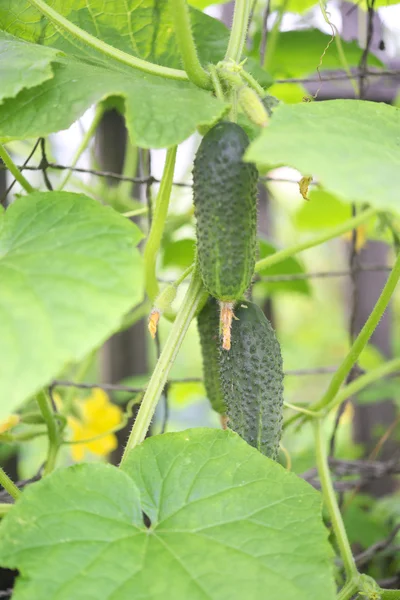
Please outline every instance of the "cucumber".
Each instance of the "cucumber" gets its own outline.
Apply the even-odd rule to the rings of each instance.
[[[204,286],[211,295],[223,302],[233,302],[239,299],[250,285],[254,270],[256,246],[257,220],[257,186],[258,172],[253,164],[243,162],[242,157],[249,143],[248,137],[241,127],[231,122],[220,122],[209,130],[202,140],[194,161],[193,184],[197,239],[197,255]]]
[[[280,346],[271,325],[260,308],[253,303],[242,301],[235,312],[237,319],[232,322],[231,347],[230,352],[220,351],[220,370],[221,384],[228,417],[228,427],[236,432],[248,443],[269,458],[276,459],[282,430],[283,412],[283,372]]]
[[[220,344],[219,341],[219,309],[217,301],[210,296],[199,314],[197,320],[201,346],[203,363],[203,378],[207,396],[213,409],[220,414],[225,414],[226,410],[221,385],[219,367]]]

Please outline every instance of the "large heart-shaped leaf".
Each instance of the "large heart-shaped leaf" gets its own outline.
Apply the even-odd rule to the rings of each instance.
[[[34,58],[37,86],[19,94],[15,100],[11,98],[18,90],[13,83],[16,78],[15,71],[6,72],[2,95],[9,98],[0,107],[0,139],[7,140],[41,136],[67,128],[92,105],[110,96],[120,96],[125,104],[126,123],[133,143],[142,147],[166,147],[179,143],[192,134],[199,125],[212,124],[222,116],[227,109],[227,105],[190,83],[149,75],[124,65],[77,41],[45,19],[38,10],[25,0],[9,0],[6,6],[0,5],[0,29],[19,38],[14,40],[21,67],[18,71],[20,80]],[[99,0],[66,2],[57,0],[51,0],[48,4],[69,20],[94,36],[129,54],[173,68],[181,68],[181,61],[167,0],[151,1],[145,4],[128,0],[116,11],[114,6],[105,4]],[[229,31],[222,23],[198,11],[192,10],[193,28],[201,60],[205,63],[218,61],[224,56]],[[49,46],[65,52],[66,58],[59,57]],[[20,84],[20,88],[29,86],[30,76],[27,83]],[[48,64],[53,52],[53,65]],[[4,51],[0,37],[0,53]]]
[[[3,417],[57,374],[67,361],[79,360],[117,329],[124,314],[143,299],[143,282],[141,256],[135,247],[142,236],[137,226],[110,209],[83,195],[61,192],[33,193],[20,198],[0,215],[0,418]]]
[[[294,105],[279,105],[275,110],[270,124],[250,146],[246,155],[247,160],[257,163],[261,170],[265,171],[273,167],[284,165],[294,167],[305,175],[313,175],[327,191],[348,202],[365,202],[382,209],[400,210],[399,194],[400,182],[400,147],[399,142],[400,120],[400,110],[386,104],[352,100],[334,100],[325,102],[305,103]]]
[[[52,75],[42,85],[22,90],[15,98],[6,100],[0,106],[0,137],[6,140],[41,136],[67,128],[87,110],[91,105],[111,96],[120,96],[125,102],[125,118],[132,142],[142,147],[166,147],[180,142],[193,133],[197,125],[214,122],[224,114],[227,106],[207,92],[198,88],[189,82],[170,80],[146,74],[136,70],[123,67],[115,62],[102,65],[94,64],[73,58],[60,58],[52,60]],[[25,50],[27,62],[31,51],[38,57],[42,52],[44,60],[48,60],[49,48],[20,42],[20,51]]]
[[[158,600],[162,599],[187,600],[265,600],[267,594],[268,600],[331,600],[335,598],[330,549],[322,521],[319,495],[307,484],[248,446],[235,433],[204,429],[197,429],[151,438],[131,453],[122,471],[107,465],[82,465],[57,472],[30,488],[3,522],[0,529],[0,564],[21,571],[12,600],[43,598],[47,600]]]

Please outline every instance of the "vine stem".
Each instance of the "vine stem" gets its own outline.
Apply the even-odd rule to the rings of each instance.
[[[400,276],[400,252],[397,257],[393,268],[382,291],[380,296],[374,307],[364,326],[354,342],[347,355],[334,375],[326,392],[320,401],[313,406],[313,410],[319,410],[327,406],[332,402],[351,369],[356,362],[379,322],[389,302],[399,280]]]
[[[332,522],[332,526],[343,562],[346,575],[349,582],[354,579],[359,577],[356,565],[347,536],[342,517],[337,502],[330,474],[325,442],[323,434],[321,419],[315,419],[314,423],[314,428],[316,455],[316,459],[323,497],[329,513]]]
[[[347,232],[355,228],[360,224],[366,221],[376,214],[377,210],[371,208],[362,212],[355,217],[346,221],[337,227],[331,228],[326,232],[315,237],[310,240],[296,244],[258,261],[255,267],[255,272],[259,272],[284,260],[302,251],[321,244]]]
[[[218,74],[217,70],[215,65],[210,65],[209,68],[210,75],[214,90],[216,97],[223,102],[225,101],[224,93],[222,87]]]
[[[337,597],[337,600],[350,600],[358,590],[358,583],[357,579],[352,578],[346,583],[340,591]]]
[[[165,78],[188,81],[188,77],[185,71],[171,68],[152,63],[124,52],[102,41],[74,24],[48,5],[42,0],[28,0],[30,4],[34,6],[54,24],[89,46],[107,56],[117,61],[149,74],[161,76]]]
[[[250,14],[250,0],[236,0],[235,3],[233,21],[230,36],[226,53],[225,60],[233,60],[235,63],[240,61],[246,37]]]
[[[362,376],[356,379],[337,393],[335,397],[325,410],[328,411],[335,409],[344,401],[348,398],[354,395],[372,383],[392,373],[400,368],[400,358],[396,358],[388,362],[381,366],[374,369]]]
[[[35,191],[35,190],[23,175],[19,169],[14,163],[4,146],[0,144],[0,158],[4,163],[7,168],[11,173],[15,179],[19,182],[22,187],[27,193],[31,193]]]
[[[130,450],[139,444],[144,440],[154,414],[158,400],[166,383],[168,375],[194,314],[202,299],[203,295],[203,288],[201,279],[197,269],[195,269],[189,286],[162,352],[153,372],[144,396],[134,424],[127,443],[121,462],[121,466],[126,459]]]
[[[209,74],[202,66],[199,60],[195,43],[192,32],[189,10],[186,0],[170,0],[170,7],[172,14],[179,48],[184,68],[190,80],[199,87],[207,89],[211,89],[212,85]]]
[[[18,488],[5,472],[0,466],[0,485],[8,492],[10,496],[16,500],[18,499],[21,494],[20,490]]]
[[[263,62],[263,66],[268,73],[271,68],[271,64],[273,59],[277,43],[280,33],[280,29],[282,21],[289,0],[283,0],[277,9],[277,16],[273,26],[271,30],[268,35],[268,42]]]
[[[55,419],[51,402],[49,397],[45,391],[41,390],[36,397],[37,402],[47,427],[47,429],[49,444],[46,463],[44,470],[44,475],[47,475],[54,470],[60,445],[59,431],[57,423]]]
[[[165,221],[167,215],[172,186],[176,158],[177,148],[175,145],[167,151],[167,155],[157,199],[151,227],[144,251],[145,277],[146,287],[146,291],[151,301],[159,294],[159,287],[156,275],[156,260],[164,229]]]

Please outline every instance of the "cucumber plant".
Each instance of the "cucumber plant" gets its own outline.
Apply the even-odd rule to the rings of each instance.
[[[283,4],[271,32],[258,4],[236,0],[231,30],[183,0],[111,3],[94,0],[9,0],[0,3],[0,164],[20,187],[13,199],[6,189],[0,215],[0,449],[2,457],[14,452],[25,469],[27,455],[39,468],[33,482],[17,483],[0,467],[0,566],[18,574],[12,590],[0,592],[18,600],[87,600],[229,599],[312,600],[400,598],[400,590],[386,589],[399,565],[386,538],[383,559],[362,567],[371,550],[355,558],[345,509],[354,496],[345,496],[343,516],[339,506],[327,450],[333,416],[348,398],[400,369],[397,356],[351,381],[349,377],[385,311],[400,279],[400,257],[396,256],[386,282],[369,318],[338,365],[322,397],[313,401],[318,389],[307,387],[295,404],[287,385],[284,403],[282,355],[290,356],[282,322],[293,323],[279,314],[275,333],[260,306],[256,281],[289,276],[287,268],[299,253],[363,227],[398,244],[397,222],[399,175],[399,109],[362,100],[367,64],[380,69],[379,59],[369,56],[370,25],[366,30],[367,49],[315,31],[279,32],[286,7],[296,11],[299,6]],[[320,194],[327,214],[335,206],[334,224],[324,221],[316,234],[296,240],[258,260],[257,251],[257,188],[261,177],[279,166],[295,167],[311,212]],[[152,338],[161,323],[160,352],[147,381],[93,384],[99,347],[112,335],[145,318]],[[178,385],[196,384],[186,366],[198,349],[191,325],[197,318],[205,392],[220,420],[216,427],[201,427],[147,437],[161,396],[168,400]],[[89,169],[93,177],[112,177],[120,182],[113,191],[56,174],[65,167],[73,173],[107,108],[117,110],[125,120],[130,141],[123,175]],[[359,64],[363,68],[356,100],[286,103],[295,81],[313,72],[322,70],[324,64],[352,75]],[[47,136],[70,127],[92,105],[97,105],[93,121],[69,166],[52,163],[45,144]],[[196,131],[202,137],[193,164],[193,207],[178,215],[181,197],[173,191],[176,182],[180,144]],[[196,230],[196,251],[176,268],[160,269],[166,242],[178,245],[184,232]],[[168,149],[156,197],[152,198],[153,173],[136,175],[137,157],[157,148]],[[318,474],[317,490],[297,475],[304,458],[303,437],[310,423],[313,437],[312,465]],[[120,465],[103,464],[118,443],[116,432],[130,426]],[[146,207],[128,197],[130,184],[147,185]],[[23,165],[15,157],[33,138],[39,138]],[[293,330],[296,359],[305,352],[304,339]],[[43,180],[26,175],[27,166],[43,173]],[[296,262],[298,279],[311,276]],[[90,462],[70,466],[88,454]],[[322,15],[330,24],[329,15],[321,2]],[[360,482],[346,479],[342,488]],[[207,2],[192,1],[203,9]]]

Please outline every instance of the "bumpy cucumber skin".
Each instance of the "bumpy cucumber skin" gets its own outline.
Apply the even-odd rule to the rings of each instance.
[[[203,362],[203,378],[208,398],[213,409],[220,414],[225,414],[226,412],[221,385],[219,365],[220,355],[219,316],[219,309],[218,302],[210,296],[199,314],[197,320],[201,346]]]
[[[220,359],[220,368],[221,384],[227,409],[228,427],[236,432],[249,444],[271,459],[276,459],[282,431],[283,411],[283,372],[280,346],[271,325],[259,307],[252,303],[243,301],[236,307],[235,314],[238,320],[232,322],[232,345],[229,352],[221,350]]]
[[[197,237],[197,254],[203,283],[210,294],[219,300],[228,302],[238,300],[250,285],[255,263],[257,224],[257,186],[258,172],[253,164],[243,162],[242,157],[249,143],[247,135],[240,126],[229,122],[221,122],[208,131],[201,143],[194,162],[193,184]]]

